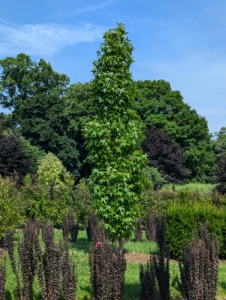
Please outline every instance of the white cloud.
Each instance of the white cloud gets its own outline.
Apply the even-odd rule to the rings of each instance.
[[[120,1],[121,0],[110,0],[108,1],[102,2],[96,5],[89,6],[81,8],[78,9],[73,12],[65,14],[60,14],[54,16],[56,17],[68,17],[66,18],[74,17],[76,15],[82,14],[84,13],[98,10],[115,3],[116,2]]]
[[[79,9],[74,12],[73,15],[75,15],[83,13],[97,10],[112,4],[120,0],[111,0],[109,1],[103,2],[97,5],[92,6]]]
[[[86,24],[79,26],[61,25],[53,23],[39,24],[28,24],[22,25],[8,24],[1,22],[0,25],[0,55],[11,54],[17,54],[21,52],[24,52],[31,55],[50,55],[55,53],[67,46],[73,45],[77,43],[84,42],[91,42],[100,39],[102,36],[104,31],[102,27],[90,24]]]

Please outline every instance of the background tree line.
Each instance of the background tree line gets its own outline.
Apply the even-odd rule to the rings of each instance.
[[[42,59],[37,63],[32,61],[28,55],[20,54],[15,57],[8,57],[0,61],[1,70],[0,83],[0,105],[11,110],[11,115],[0,114],[0,129],[1,139],[13,134],[15,138],[22,138],[21,147],[27,151],[29,157],[33,156],[33,164],[31,169],[35,172],[35,162],[41,154],[51,152],[59,158],[68,171],[74,174],[76,178],[87,177],[91,174],[92,165],[87,158],[87,152],[84,145],[85,140],[81,130],[95,114],[94,96],[92,86],[93,82],[69,84],[69,78],[64,74],[59,74],[52,69],[51,65]],[[211,140],[206,119],[198,114],[195,110],[183,102],[183,98],[179,91],[173,91],[169,83],[163,80],[146,81],[135,81],[136,92],[134,108],[146,126],[146,136],[141,146],[148,156],[149,167],[156,167],[166,180],[172,182],[194,181],[205,182],[214,182],[216,178],[216,164],[224,164],[226,149],[226,132],[224,127],[215,136],[215,140]],[[6,158],[1,157],[0,168],[0,173],[4,175],[3,159],[6,165]],[[6,141],[0,145],[4,148]],[[9,137],[8,143],[12,142]],[[1,155],[5,151],[1,150]],[[11,151],[15,153],[15,149]]]

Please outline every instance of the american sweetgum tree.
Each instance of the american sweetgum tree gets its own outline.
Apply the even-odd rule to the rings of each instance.
[[[144,136],[144,126],[140,118],[134,109],[135,88],[130,71],[130,67],[134,60],[132,57],[133,46],[127,37],[127,32],[122,24],[118,24],[117,28],[108,30],[104,35],[104,42],[101,44],[100,49],[97,53],[97,59],[93,64],[93,71],[94,78],[92,82],[93,104],[95,108],[95,117],[85,126],[83,130],[90,161],[94,166],[89,181],[93,202],[98,216],[104,222],[105,228],[111,240],[119,240],[121,250],[123,238],[129,237],[134,225],[134,221],[139,215],[139,206],[138,201],[143,188],[143,169],[147,164],[147,158],[141,149],[140,144]]]

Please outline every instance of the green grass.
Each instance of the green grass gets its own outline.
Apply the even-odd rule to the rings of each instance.
[[[209,194],[213,190],[216,185],[214,184],[196,183],[187,183],[189,184],[181,185],[175,185],[175,189],[177,192],[181,191],[198,192],[203,196]],[[164,185],[162,189],[165,190],[172,190],[172,184],[166,184],[168,185]]]
[[[78,239],[76,243],[70,243],[70,252],[76,264],[77,284],[77,300],[91,300],[91,293],[90,276],[88,260],[88,251],[89,243],[88,243],[85,231],[79,231]],[[134,264],[128,263],[125,275],[124,296],[124,300],[138,300],[140,286],[139,279],[139,264]],[[136,252],[148,254],[156,251],[156,247],[155,243],[148,242],[143,234],[142,241],[139,243],[135,242],[133,237],[130,242],[125,243],[125,252]],[[226,298],[226,264],[219,265],[218,287],[217,298],[222,300]],[[13,295],[13,290],[15,287],[15,278],[10,266],[9,260],[7,258],[7,284],[6,282],[7,295],[6,300],[16,300]],[[175,262],[170,263],[171,283],[175,276],[179,274],[178,264]],[[182,299],[177,288],[171,288],[172,299]],[[60,230],[55,230],[55,237],[58,242],[61,238],[62,234]],[[36,280],[35,287],[36,299],[38,300],[38,285]],[[15,235],[17,240],[21,237],[21,233]]]

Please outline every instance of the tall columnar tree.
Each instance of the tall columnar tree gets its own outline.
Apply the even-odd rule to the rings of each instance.
[[[94,79],[92,85],[93,98],[96,116],[84,127],[84,135],[86,139],[86,145],[89,152],[89,160],[94,163],[94,168],[90,177],[90,185],[92,197],[97,213],[103,221],[111,239],[122,241],[123,237],[128,237],[134,225],[134,220],[139,214],[139,209],[138,200],[143,188],[143,169],[147,163],[147,159],[140,147],[140,143],[144,137],[144,126],[139,116],[133,108],[134,106],[135,88],[129,68],[134,61],[132,57],[133,46],[127,37],[127,32],[122,24],[118,24],[117,28],[108,30],[104,35],[104,42],[101,44],[100,49],[97,53],[98,58],[94,63],[93,71]]]

